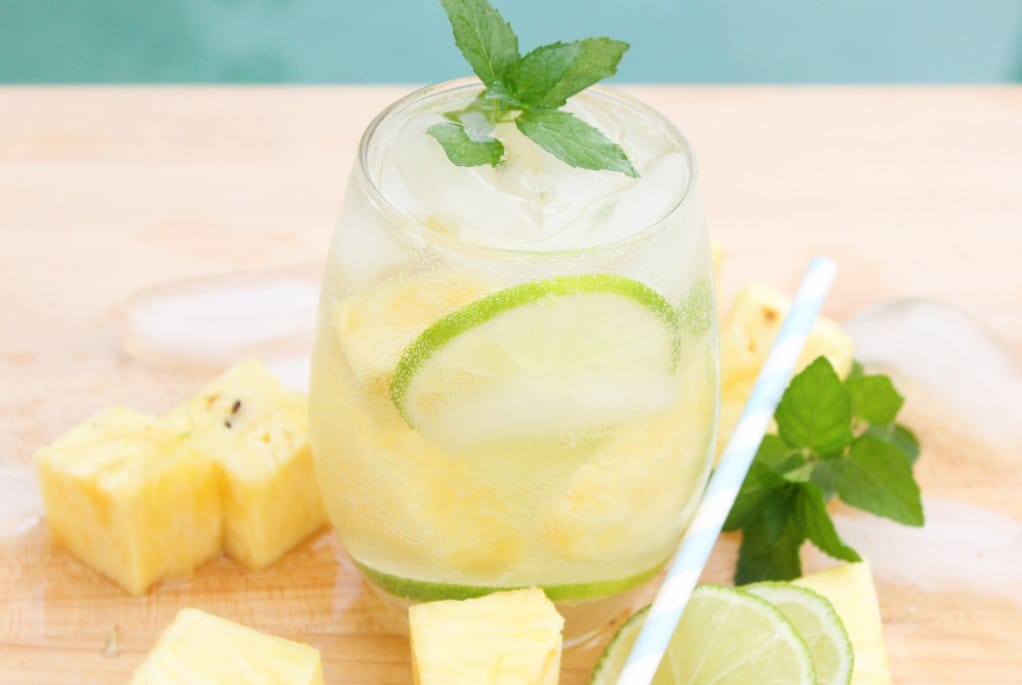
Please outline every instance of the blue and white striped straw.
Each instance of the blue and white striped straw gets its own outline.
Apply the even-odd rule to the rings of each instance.
[[[708,485],[698,510],[682,541],[616,685],[649,685],[667,649],[669,642],[742,484],[793,371],[824,300],[836,275],[836,265],[828,258],[816,257],[810,264],[780,331],[758,376],[750,396],[721,460]]]

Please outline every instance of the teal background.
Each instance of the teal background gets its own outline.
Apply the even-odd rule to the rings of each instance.
[[[235,83],[432,82],[467,73],[467,67],[453,46],[445,16],[435,0],[0,0],[0,83]],[[633,43],[620,69],[619,80],[650,82],[1022,82],[1022,0],[493,0],[518,31],[525,49],[557,40],[607,34]]]

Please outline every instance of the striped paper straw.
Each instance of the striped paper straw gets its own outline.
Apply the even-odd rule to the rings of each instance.
[[[649,685],[667,649],[669,642],[742,484],[803,349],[807,338],[836,274],[836,265],[828,258],[816,257],[810,264],[779,333],[771,349],[721,460],[710,480],[699,507],[670,566],[665,580],[653,603],[620,677],[617,685]]]

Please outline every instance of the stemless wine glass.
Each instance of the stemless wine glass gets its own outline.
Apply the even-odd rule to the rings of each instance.
[[[717,335],[710,246],[703,225],[694,161],[686,142],[670,123],[645,105],[611,90],[593,87],[572,100],[577,114],[596,122],[632,156],[641,177],[571,168],[519,137],[510,124],[498,131],[509,151],[502,167],[455,168],[424,129],[482,91],[474,79],[425,87],[390,106],[368,127],[361,142],[323,282],[310,390],[312,443],[325,504],[343,546],[371,584],[395,603],[471,597],[506,588],[541,586],[566,617],[569,641],[591,634],[628,606],[669,559],[693,513],[708,473],[714,448],[718,399]]]

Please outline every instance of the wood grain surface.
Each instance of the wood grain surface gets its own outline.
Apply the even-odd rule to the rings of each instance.
[[[4,88],[0,98],[0,461],[27,463],[34,450],[90,414],[115,402],[161,412],[197,388],[203,374],[154,368],[128,359],[120,349],[124,301],[141,288],[187,277],[311,263],[324,259],[359,134],[374,113],[408,89],[389,87],[329,88]],[[724,298],[753,278],[790,290],[810,254],[829,253],[843,268],[826,313],[840,318],[892,297],[933,297],[956,304],[983,321],[1022,356],[1022,87],[877,88],[873,87],[630,87],[675,122],[695,146],[712,234],[725,247]],[[18,536],[0,539],[0,684],[123,683],[179,607],[193,605],[321,648],[329,683],[410,683],[409,651],[403,627],[364,587],[329,531],[315,537],[267,571],[253,574],[226,560],[208,563],[191,581],[164,586],[143,598],[129,597],[50,545],[42,523]],[[881,581],[879,588],[892,669],[898,684],[1022,683],[1022,610],[1000,598],[955,591],[932,593]],[[1000,454],[910,398],[906,419],[920,432],[925,448],[918,472],[926,495],[972,501],[1022,519],[1022,479],[1016,454]],[[598,652],[596,647],[567,652],[562,683],[583,683]],[[735,540],[723,537],[704,578],[725,581],[733,564]],[[121,655],[103,656],[113,626],[120,632]]]

